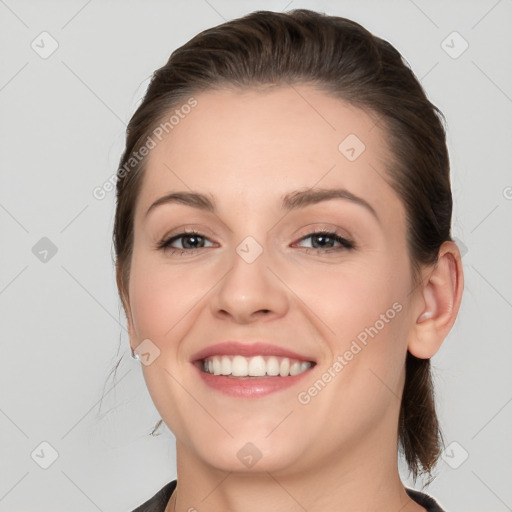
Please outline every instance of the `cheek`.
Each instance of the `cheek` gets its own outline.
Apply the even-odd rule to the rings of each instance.
[[[185,364],[179,360],[180,341],[190,328],[194,318],[194,306],[197,307],[205,293],[203,283],[206,276],[189,271],[179,270],[142,251],[138,253],[134,251],[130,277],[130,303],[138,344],[148,338],[158,349],[151,348],[151,363],[141,365],[144,378],[154,404],[164,420],[181,439],[188,439],[187,429],[180,411],[191,411],[194,403],[190,401],[190,396],[181,384]]]
[[[397,309],[403,306],[407,296],[408,278],[400,269],[400,261],[374,255],[374,257],[343,262],[338,265],[293,266],[282,270],[284,279],[309,312],[317,318],[315,325],[320,320],[324,327],[326,335],[330,331],[330,338],[334,338],[338,348],[343,349],[343,340],[349,340],[376,323],[379,331],[383,330],[384,322],[386,326],[398,316]],[[398,306],[392,307],[397,302]]]
[[[201,276],[196,273],[184,270],[179,271],[176,267],[167,266],[150,258],[139,257],[134,253],[130,278],[130,303],[135,326],[138,337],[152,339],[157,345],[162,343],[163,338],[171,336],[173,328],[197,305],[204,293]]]
[[[360,261],[338,266],[326,266],[322,269],[316,268],[309,273],[303,269],[293,282],[292,288],[303,299],[308,311],[314,313],[315,324],[321,331],[321,336],[329,341],[329,360],[324,362],[328,366],[338,360],[338,366],[332,370],[341,379],[334,379],[344,387],[348,382],[355,396],[367,395],[372,400],[382,392],[389,393],[379,378],[394,390],[399,391],[402,365],[406,350],[407,324],[406,302],[409,284],[409,275],[400,269],[407,268],[406,261],[395,255],[388,257],[373,255],[372,261]]]

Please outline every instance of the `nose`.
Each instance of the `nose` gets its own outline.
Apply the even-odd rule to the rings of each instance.
[[[210,301],[211,310],[213,315],[222,319],[228,318],[236,323],[243,324],[254,322],[258,320],[271,320],[284,316],[288,310],[289,304],[285,283],[277,277],[277,272],[273,269],[268,268],[268,259],[264,250],[254,261],[248,262],[236,252],[233,257],[231,268],[213,291]]]

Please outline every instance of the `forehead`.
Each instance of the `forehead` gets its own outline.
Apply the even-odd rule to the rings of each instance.
[[[155,199],[171,191],[191,189],[213,195],[219,204],[267,206],[292,190],[315,187],[343,187],[364,198],[380,213],[395,223],[403,208],[395,193],[384,179],[386,175],[385,166],[390,157],[381,126],[376,116],[309,86],[295,85],[263,90],[220,90],[203,92],[194,96],[197,103],[193,108],[180,110],[178,105],[172,121],[158,138],[152,135],[155,145],[147,157],[147,166],[137,208],[139,213],[144,212]],[[172,111],[163,121],[171,119]]]

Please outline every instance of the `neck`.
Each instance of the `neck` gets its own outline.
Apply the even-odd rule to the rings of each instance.
[[[328,458],[311,462],[306,471],[294,472],[289,468],[278,471],[252,471],[243,473],[232,471],[222,471],[207,464],[181,443],[177,442],[178,484],[165,512],[216,512],[228,510],[242,510],[246,512],[259,512],[263,510],[309,512],[356,512],[370,510],[377,512],[424,512],[425,509],[409,498],[401,481],[398,470],[396,444],[384,453],[382,436],[374,436],[374,440],[366,439],[363,447],[340,450],[338,454],[330,453]]]

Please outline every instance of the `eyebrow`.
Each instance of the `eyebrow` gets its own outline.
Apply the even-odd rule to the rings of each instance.
[[[284,195],[282,198],[281,209],[288,211],[299,209],[325,201],[335,199],[347,200],[363,207],[374,216],[380,224],[380,220],[376,211],[370,203],[358,196],[343,188],[328,189],[324,188],[314,188],[316,189],[297,190]],[[215,202],[212,196],[196,192],[172,192],[156,200],[148,209],[145,215],[147,216],[151,210],[161,205],[175,203],[182,204],[205,211],[214,213],[216,210]]]

